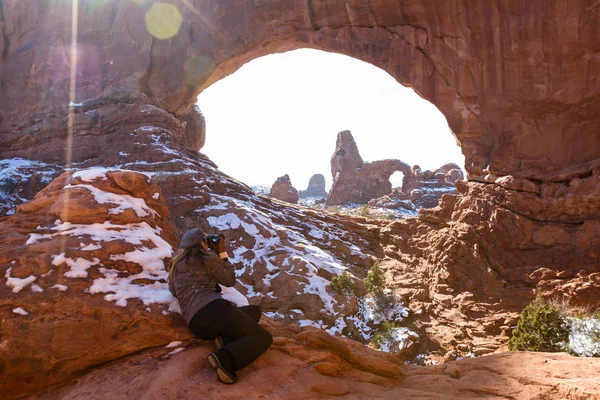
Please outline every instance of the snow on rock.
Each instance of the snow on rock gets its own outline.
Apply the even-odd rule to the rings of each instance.
[[[225,300],[227,300],[235,304],[239,307],[245,306],[249,305],[247,298],[236,289],[232,287],[221,286],[221,294]]]
[[[25,311],[23,308],[19,307],[12,309],[12,311],[13,313],[24,316],[29,315],[29,312]]]
[[[113,167],[109,168],[103,167],[93,167],[89,168],[75,172],[72,176],[72,178],[78,178],[84,182],[93,182],[97,180],[104,180],[108,179],[106,174],[111,171],[128,172],[145,175],[150,182],[150,178],[149,174],[139,171],[135,171]]]
[[[100,204],[114,204],[118,206],[109,209],[109,214],[120,214],[129,209],[133,209],[138,217],[145,217],[149,215],[157,216],[157,213],[148,206],[143,198],[133,197],[129,195],[124,195],[103,191],[91,185],[81,184],[72,185],[70,184],[65,186],[65,188],[84,188],[90,191],[94,197],[96,202]]]
[[[370,294],[360,300],[364,302],[363,315],[366,321],[372,321],[376,324],[378,324],[389,321],[401,321],[409,316],[409,309],[402,304],[391,290],[387,289],[377,297]]]
[[[568,349],[578,356],[589,357],[596,357],[600,356],[600,319],[596,318],[577,318],[571,317],[566,319],[570,326]]]
[[[6,286],[12,288],[12,293],[18,293],[24,288],[35,281],[37,277],[33,275],[23,279],[14,277],[11,276],[12,267],[7,269],[5,274],[6,282]]]
[[[107,178],[106,173],[111,169],[102,167],[91,168],[75,172],[72,176],[72,178],[78,178],[85,182],[92,182],[96,180],[106,180]]]
[[[163,358],[166,358],[178,353],[186,349],[184,348],[186,347],[178,347],[164,356]]]
[[[87,270],[92,266],[100,264],[100,260],[97,258],[90,260],[85,259],[80,257],[76,259],[73,259],[65,256],[64,252],[60,254],[52,256],[52,265],[57,266],[64,264],[70,267],[70,270],[64,273],[64,276],[70,278],[87,278],[88,276]]]
[[[388,334],[385,338],[383,338],[379,344],[379,348],[378,350],[390,353],[398,353],[407,348],[419,337],[416,333],[405,327],[394,327],[396,328],[391,328]]]
[[[58,289],[60,291],[64,291],[68,290],[68,287],[64,285],[60,284],[56,284],[52,286],[51,285],[50,289]]]
[[[32,292],[36,293],[40,293],[44,291],[44,289],[40,287],[40,286],[36,284],[32,284],[31,287]]]
[[[84,245],[82,242],[80,245],[82,251],[91,251],[98,250],[102,248],[102,246],[95,244]]]
[[[70,268],[63,273],[64,277],[72,279],[86,279],[90,277],[89,270],[93,268],[93,278],[86,289],[87,293],[93,294],[102,293],[106,301],[114,302],[119,306],[125,307],[130,299],[137,299],[146,305],[157,303],[167,306],[170,312],[179,312],[179,305],[168,289],[165,261],[173,255],[173,248],[162,236],[163,230],[159,225],[155,225],[161,216],[146,204],[144,198],[110,192],[94,186],[94,182],[112,179],[109,172],[114,171],[139,173],[111,168],[92,168],[75,172],[70,177],[71,183],[75,177],[86,184],[65,184],[62,189],[83,188],[93,194],[93,200],[100,204],[113,204],[117,207],[110,208],[108,212],[116,217],[108,221],[93,223],[75,223],[57,220],[52,225],[40,226],[29,235],[26,245],[30,246],[44,241],[74,238],[69,241],[70,245],[58,254],[51,255],[52,265],[56,267],[65,265]],[[150,217],[149,222],[121,223],[118,215],[131,208],[139,218]],[[37,279],[33,276],[24,280],[13,279],[10,283],[16,292],[27,284]],[[62,291],[67,290],[67,286],[55,285],[51,287]],[[127,217],[122,221],[131,221]],[[93,256],[88,252],[94,251]]]
[[[50,182],[52,177],[62,168],[56,165],[17,158],[6,159],[0,160],[0,215],[10,215],[14,214],[16,205],[25,202],[35,195],[36,191]]]
[[[329,281],[319,275],[319,270],[324,270],[333,274],[338,275],[347,268],[334,254],[314,245],[312,241],[315,235],[324,238],[321,228],[314,226],[310,226],[308,236],[276,221],[273,215],[261,211],[250,201],[246,201],[220,196],[216,196],[215,205],[209,205],[204,211],[211,210],[234,209],[244,216],[243,220],[235,213],[230,212],[217,216],[212,215],[207,218],[208,223],[214,228],[220,231],[234,230],[242,228],[246,234],[252,237],[254,244],[251,249],[241,246],[232,251],[231,262],[240,263],[245,267],[237,273],[238,277],[247,274],[252,274],[257,263],[264,265],[268,273],[261,278],[266,288],[271,287],[271,281],[277,277],[281,267],[285,268],[286,273],[294,277],[303,288],[303,293],[316,295],[320,297],[327,312],[334,316],[334,307],[337,303],[334,296],[328,291]],[[276,256],[271,255],[283,252],[287,255],[285,259],[277,265]],[[256,294],[249,285],[244,285],[248,290],[247,296],[252,297]],[[285,244],[279,236],[283,233],[286,238]],[[334,235],[327,240],[340,239]],[[245,253],[253,255],[250,259],[245,257]],[[228,208],[223,206],[223,203],[229,204]],[[302,272],[294,270],[301,267]]]

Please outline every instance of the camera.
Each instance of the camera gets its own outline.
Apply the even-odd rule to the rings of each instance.
[[[209,235],[208,237],[207,235],[207,240],[215,244],[219,243],[220,237],[219,235]]]

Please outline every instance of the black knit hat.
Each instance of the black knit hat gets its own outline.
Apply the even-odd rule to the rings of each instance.
[[[190,248],[198,244],[204,239],[205,235],[203,231],[199,228],[194,228],[185,233],[180,242],[180,248],[185,249]]]

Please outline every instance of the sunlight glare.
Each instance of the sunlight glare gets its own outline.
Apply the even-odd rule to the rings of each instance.
[[[162,40],[168,39],[176,35],[179,31],[182,21],[182,16],[178,8],[174,4],[158,2],[152,5],[152,7],[145,13],[145,21],[148,32],[155,37]]]

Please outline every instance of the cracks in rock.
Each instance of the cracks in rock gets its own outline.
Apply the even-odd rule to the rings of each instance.
[[[5,63],[8,57],[9,52],[10,48],[10,40],[8,35],[6,31],[6,21],[4,13],[4,9],[3,0],[0,0],[0,22],[2,26],[2,38],[3,42],[2,63],[3,64]],[[1,73],[2,77],[0,80],[0,93],[6,93],[6,81],[4,77],[4,73]],[[0,109],[0,124],[3,120],[2,112]],[[4,70],[4,64],[1,69]],[[1,95],[2,99],[5,96]]]
[[[316,25],[314,21],[314,13],[313,0],[306,0],[307,12],[308,19],[314,31],[318,31],[319,29]]]
[[[4,0],[0,0],[0,20],[2,23],[2,34],[4,43],[4,47],[2,57],[3,61],[6,61],[10,48],[10,40],[8,35],[6,31],[6,21],[4,11]]]
[[[149,54],[149,63],[148,67],[146,71],[140,80],[140,85],[142,90],[144,94],[150,98],[152,98],[151,91],[149,84],[149,81],[152,74],[153,68],[153,52],[155,43],[155,39],[153,36],[152,39]]]

